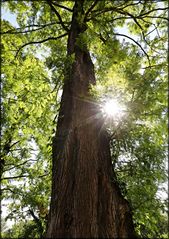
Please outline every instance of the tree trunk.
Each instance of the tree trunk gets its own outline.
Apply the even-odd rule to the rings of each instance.
[[[98,107],[94,102],[90,93],[90,84],[95,84],[95,77],[93,64],[86,46],[81,49],[76,43],[76,39],[86,30],[86,26],[78,23],[77,15],[83,15],[83,11],[82,7],[83,1],[76,1],[73,11],[72,23],[68,39],[68,56],[75,53],[75,60],[66,71],[65,80],[58,123],[57,126],[57,131],[53,146],[52,195],[46,235],[47,238],[134,238],[134,230],[130,210],[127,201],[123,198],[115,181],[115,177],[112,166],[108,136],[103,124],[104,122]]]

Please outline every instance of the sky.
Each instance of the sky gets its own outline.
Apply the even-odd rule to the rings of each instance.
[[[1,18],[5,20],[7,20],[15,27],[19,27],[19,25],[18,25],[16,20],[16,16],[5,9],[3,7],[1,10]]]

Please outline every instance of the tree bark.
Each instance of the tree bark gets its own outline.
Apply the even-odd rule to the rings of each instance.
[[[134,230],[131,213],[128,203],[122,196],[115,179],[115,175],[112,169],[112,161],[110,153],[109,141],[107,133],[104,127],[104,122],[97,105],[90,94],[90,85],[95,83],[94,67],[86,46],[82,48],[77,45],[76,41],[80,34],[86,30],[86,26],[78,22],[77,16],[83,16],[83,1],[76,1],[73,11],[72,24],[69,34],[67,51],[69,56],[74,53],[75,60],[70,67],[66,69],[65,80],[56,134],[53,145],[52,192],[50,210],[47,228],[46,238],[134,238]]]

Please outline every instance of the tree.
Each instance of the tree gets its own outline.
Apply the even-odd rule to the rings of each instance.
[[[124,1],[119,2],[101,1],[86,1],[64,2],[59,4],[54,1],[47,1],[42,4],[34,2],[22,2],[17,6],[9,1],[9,8],[18,14],[18,20],[21,29],[7,31],[6,34],[14,34],[25,33],[27,42],[21,45],[16,55],[19,56],[27,45],[47,42],[46,46],[51,48],[51,55],[47,58],[46,63],[50,68],[56,67],[55,75],[63,85],[63,92],[57,126],[57,131],[53,141],[52,196],[46,237],[115,237],[130,238],[135,237],[133,224],[129,204],[120,191],[118,180],[128,181],[130,196],[132,198],[134,188],[131,184],[130,178],[133,168],[139,168],[141,173],[134,177],[137,183],[137,178],[143,175],[145,169],[149,172],[155,152],[150,156],[153,151],[152,145],[147,143],[152,132],[149,132],[146,139],[146,132],[140,130],[138,123],[131,134],[129,122],[122,122],[122,126],[113,127],[113,135],[107,133],[105,119],[101,113],[99,104],[96,97],[91,90],[97,86],[96,79],[105,85],[106,77],[111,76],[112,78],[120,75],[128,81],[127,95],[123,96],[124,100],[128,102],[132,112],[129,117],[132,123],[138,119],[144,121],[146,112],[151,109],[161,115],[165,109],[165,101],[162,96],[156,95],[162,101],[162,110],[159,111],[158,105],[152,106],[150,99],[154,98],[149,93],[153,87],[159,91],[159,80],[156,85],[155,80],[159,75],[160,70],[164,65],[158,54],[153,55],[154,47],[158,46],[163,51],[159,38],[149,39],[150,25],[155,24],[160,25],[161,29],[165,28],[164,20],[168,20],[164,14],[167,7],[159,7],[156,2]],[[125,155],[124,150],[126,146],[130,150],[135,149],[132,155],[139,159],[122,167],[122,171],[129,170],[129,175],[123,173],[118,176],[118,170],[121,170],[119,156],[121,154]],[[128,24],[130,29],[138,35],[141,33],[142,39],[135,40],[127,35],[116,32],[115,26],[123,26],[128,19],[132,20]],[[117,36],[127,38],[133,41],[136,45],[121,43]],[[25,22],[20,14],[26,10],[31,10]],[[144,62],[147,68],[143,74],[139,74],[138,71]],[[148,48],[147,53],[141,45],[142,41]],[[163,164],[159,159],[162,154],[157,157],[158,164]],[[153,176],[150,185],[155,186]],[[95,69],[91,59],[96,60]],[[48,36],[40,41],[38,37]],[[139,192],[137,192],[135,203],[138,199]],[[117,170],[118,179],[113,171]],[[141,140],[146,143],[141,147]],[[55,35],[56,29],[60,35]],[[147,149],[147,155],[142,152]],[[158,188],[156,188],[152,196],[153,197]],[[151,159],[147,164],[147,157]],[[58,83],[55,78],[56,88]],[[154,24],[153,19],[158,20]],[[139,141],[139,147],[135,144]],[[157,172],[156,167],[152,169]],[[146,182],[146,189],[149,182]],[[26,28],[26,23],[30,24]],[[142,151],[141,157],[138,156]],[[115,53],[112,57],[112,51]],[[38,133],[37,140],[40,137]],[[124,135],[126,138],[124,143]]]
[[[127,203],[122,197],[114,179],[115,177],[111,165],[111,159],[109,145],[108,136],[103,128],[103,120],[99,119],[95,122],[98,111],[97,107],[93,103],[92,97],[89,92],[90,85],[95,83],[94,67],[92,62],[85,41],[82,46],[78,46],[76,39],[88,29],[84,21],[80,22],[84,17],[83,2],[76,1],[74,6],[71,27],[69,33],[67,51],[68,56],[74,55],[73,63],[69,67],[65,73],[65,80],[57,128],[57,132],[53,146],[53,168],[52,191],[51,204],[47,232],[46,236],[50,238],[53,237],[84,237],[88,238],[95,237],[133,237],[134,231],[129,207]]]

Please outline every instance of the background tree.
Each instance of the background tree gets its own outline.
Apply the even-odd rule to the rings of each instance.
[[[165,33],[167,20],[166,13],[167,8],[165,0],[160,6],[158,2],[132,1],[116,1],[112,3],[108,1],[84,1],[83,12],[78,17],[78,24],[87,28],[77,39],[77,47],[81,52],[85,51],[87,46],[95,63],[95,70],[97,85],[89,92],[90,98],[82,93],[79,100],[91,102],[93,107],[100,104],[110,97],[116,97],[127,105],[127,117],[116,125],[111,118],[103,124],[109,129],[111,150],[112,154],[112,160],[123,195],[129,200],[133,208],[134,218],[137,232],[143,237],[163,236],[158,225],[162,217],[161,212],[165,205],[156,196],[159,185],[166,180],[164,160],[165,159],[166,125],[165,113],[166,109],[166,61],[165,56],[166,52],[165,43],[167,38]],[[9,216],[25,217],[33,209],[35,216],[39,214],[38,203],[44,204],[46,209],[48,202],[48,194],[38,200],[38,195],[49,193],[49,175],[45,176],[47,183],[40,177],[45,175],[44,170],[49,169],[50,147],[46,147],[51,141],[54,115],[57,111],[54,101],[55,93],[50,94],[51,91],[57,92],[64,82],[63,74],[67,80],[71,74],[66,74],[67,71],[71,72],[71,66],[76,58],[74,54],[66,57],[67,41],[67,36],[70,31],[71,20],[74,2],[58,2],[45,2],[41,4],[37,2],[14,2],[10,1],[7,6],[16,14],[20,27],[16,29],[6,23],[3,30],[4,48],[5,52],[4,59],[11,59],[4,64],[3,87],[3,101],[5,113],[3,115],[3,154],[8,151],[3,162],[4,175],[2,179],[4,184],[3,193],[4,198],[12,197],[14,201],[12,208],[16,207],[16,212]],[[10,178],[8,172],[12,172],[12,177],[26,175],[28,179],[23,187],[13,186],[13,192],[9,190],[9,182]],[[33,45],[39,43],[44,43],[45,49],[51,49],[43,61],[36,58],[37,50]],[[32,139],[36,142],[38,152],[35,156],[35,164],[21,164],[30,159]],[[130,31],[137,35],[137,40],[128,35],[119,33],[117,26],[126,26],[126,20]],[[99,110],[96,120],[101,126],[103,118]],[[45,64],[51,71],[53,76],[49,76]],[[122,37],[131,40],[130,42],[121,41]],[[46,84],[48,89],[39,91]],[[9,100],[5,102],[7,91]],[[18,179],[23,183],[23,176]],[[32,198],[32,191],[37,192]],[[9,171],[11,165],[15,170]],[[81,85],[78,89],[75,93],[79,93]],[[72,151],[74,143],[70,143]],[[94,175],[94,165],[91,171]],[[11,103],[15,98],[15,105]],[[83,135],[87,136],[87,129]],[[17,143],[19,137],[22,142]],[[23,154],[24,147],[27,153]],[[13,57],[16,52],[17,59]],[[41,178],[35,178],[35,174]],[[155,35],[150,33],[156,31]],[[107,201],[106,196],[103,203]],[[19,216],[18,211],[22,212]],[[12,140],[10,135],[12,131]]]

